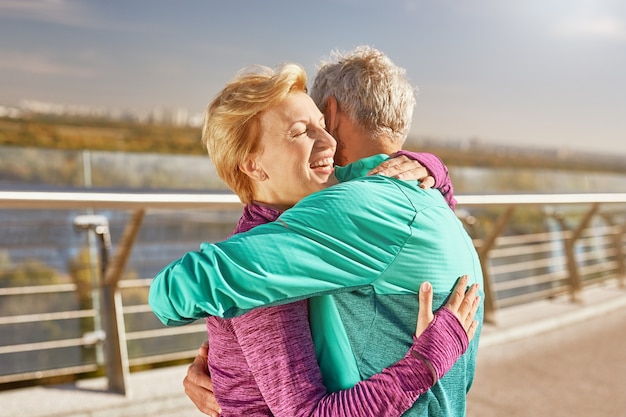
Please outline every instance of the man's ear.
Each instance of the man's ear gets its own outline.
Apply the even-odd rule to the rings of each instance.
[[[327,104],[326,109],[324,114],[326,126],[327,131],[331,133],[335,131],[337,127],[336,128],[337,118],[337,112],[338,108],[336,99],[333,95],[327,98]]]

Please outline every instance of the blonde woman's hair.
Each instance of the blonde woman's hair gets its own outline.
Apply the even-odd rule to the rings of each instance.
[[[273,107],[295,92],[306,92],[307,75],[302,67],[296,64],[284,64],[274,69],[263,66],[252,66],[242,69],[232,81],[228,83],[207,107],[202,134],[202,141],[220,177],[239,197],[243,203],[249,203],[253,198],[253,184],[251,178],[243,172],[239,168],[247,156],[253,153],[262,151],[259,143],[261,132],[259,117],[263,112]]]
[[[310,96],[322,112],[325,113],[329,97],[335,97],[339,108],[343,112],[356,124],[378,136],[386,136],[402,144],[410,130],[415,102],[415,89],[411,84],[404,69],[395,65],[387,56],[377,49],[367,46],[360,46],[348,53],[332,52],[330,59],[321,63],[318,68],[318,72],[310,91]]]

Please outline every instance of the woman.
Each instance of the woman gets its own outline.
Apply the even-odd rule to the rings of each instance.
[[[474,286],[466,296],[466,303],[460,308],[466,281],[460,280],[456,296],[452,297],[447,309],[439,310],[433,325],[427,328],[431,317],[419,321],[414,342],[404,359],[371,378],[343,391],[327,395],[315,358],[315,352],[308,326],[307,302],[303,300],[281,306],[256,309],[233,319],[207,318],[207,325],[211,347],[208,358],[215,394],[222,408],[222,415],[373,415],[400,415],[412,405],[415,399],[445,373],[465,349],[476,328],[472,319],[477,307]],[[308,195],[335,183],[332,168],[336,142],[326,131],[323,116],[306,93],[306,76],[300,67],[286,64],[276,72],[261,68],[242,74],[225,88],[209,107],[203,135],[209,153],[220,176],[239,196],[246,206],[235,233],[244,232],[259,224],[276,219],[280,213]],[[430,311],[427,298],[423,298],[424,311],[420,309],[420,318],[425,318]]]

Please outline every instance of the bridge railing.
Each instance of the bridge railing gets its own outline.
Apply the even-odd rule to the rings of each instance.
[[[233,194],[100,192],[92,191],[49,192],[19,191],[0,191],[0,225],[5,232],[0,244],[0,365],[0,389],[67,378],[77,378],[106,374],[111,391],[127,394],[129,371],[193,358],[207,331],[202,322],[179,328],[164,328],[146,305],[150,279],[159,269],[188,250],[195,250],[202,240],[222,240],[232,228],[241,210],[241,203]],[[485,280],[486,321],[496,322],[498,309],[566,293],[577,303],[584,287],[616,278],[623,288],[626,274],[625,255],[626,194],[567,194],[557,195],[528,194],[524,195],[458,195],[457,213],[472,237],[482,263]],[[55,254],[71,252],[69,266],[53,265],[58,256],[45,257],[51,246]],[[88,236],[81,240],[62,238],[64,232]],[[56,279],[40,277],[54,275]]]

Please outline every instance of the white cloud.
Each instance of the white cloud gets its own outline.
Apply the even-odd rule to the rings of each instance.
[[[554,32],[558,37],[575,38],[588,38],[605,39],[621,41],[626,41],[626,26],[622,20],[612,16],[605,16],[603,17],[583,17],[564,19],[557,22],[554,27]]]
[[[0,0],[0,16],[9,18],[39,21],[71,26],[85,27],[89,25],[90,20],[80,2],[69,0]]]
[[[71,65],[59,62],[48,56],[41,54],[22,52],[2,51],[3,58],[0,62],[0,70],[6,70],[20,72],[35,75],[44,75],[61,76],[85,78],[93,78],[96,74],[93,69],[85,67]]]
[[[0,0],[0,18],[4,18],[35,22],[47,23],[81,29],[93,29],[113,31],[136,32],[146,31],[144,27],[138,23],[129,24],[110,18],[99,9],[96,3],[78,0]]]

